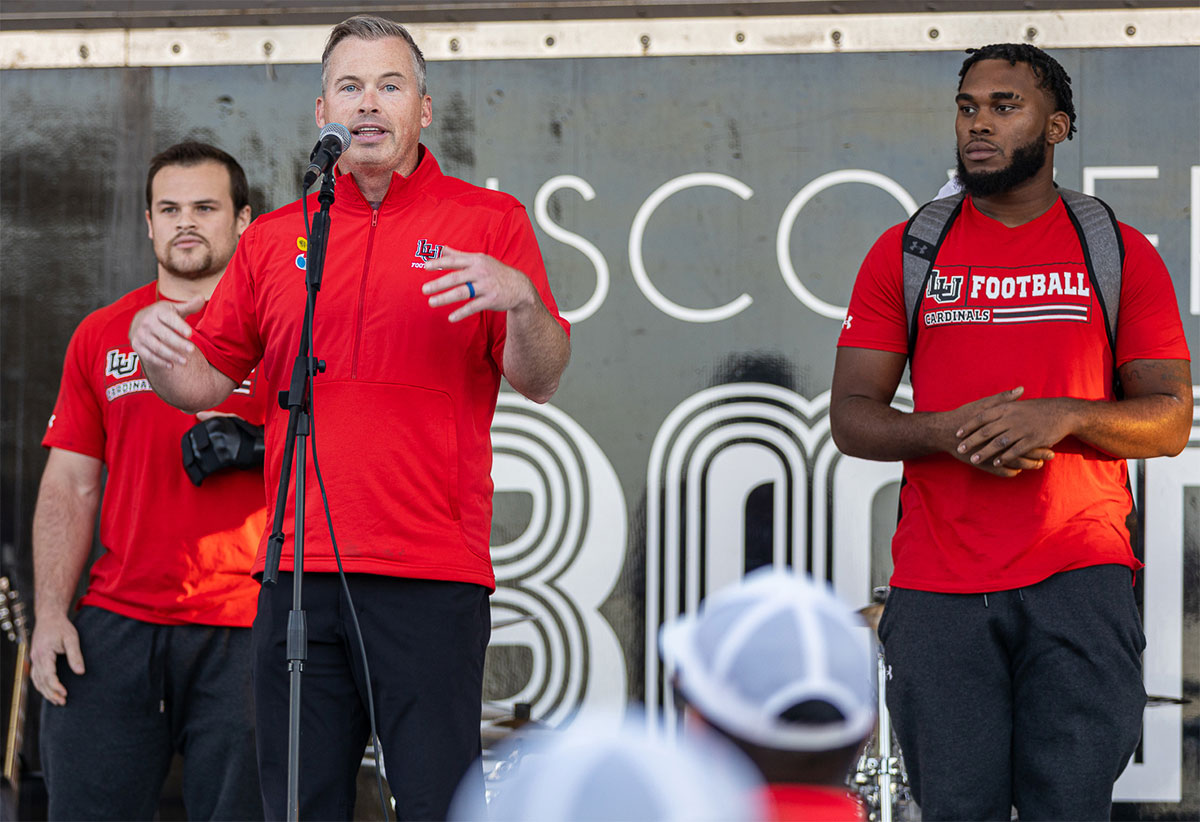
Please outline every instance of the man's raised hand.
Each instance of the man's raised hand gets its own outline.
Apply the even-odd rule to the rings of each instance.
[[[193,331],[184,318],[201,310],[206,302],[204,297],[197,296],[184,303],[161,300],[141,309],[134,317],[131,324],[129,334],[134,350],[145,363],[167,369],[176,364],[186,364],[188,355],[195,349],[190,340]]]
[[[430,297],[428,302],[432,308],[466,300],[466,304],[453,311],[448,318],[451,322],[457,322],[483,310],[507,311],[537,304],[541,300],[532,283],[525,274],[485,254],[460,252],[446,246],[439,257],[428,261],[425,266],[426,271],[448,271],[445,275],[425,283],[421,291]]]

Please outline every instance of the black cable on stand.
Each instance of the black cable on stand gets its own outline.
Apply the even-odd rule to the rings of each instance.
[[[302,197],[318,176],[325,175],[317,200],[321,207],[309,227],[307,199],[302,199],[306,232],[306,305],[297,357],[294,362],[289,389],[279,394],[279,402],[289,413],[272,529],[268,544],[262,583],[271,586],[276,585],[284,538],[283,529],[288,483],[295,460],[295,479],[293,602],[287,625],[287,655],[289,675],[289,706],[287,819],[299,821],[299,743],[301,708],[301,676],[307,655],[307,625],[302,603],[303,557],[307,468],[305,460],[306,441],[311,437],[313,466],[323,501],[330,539],[359,647],[366,681],[368,710],[376,762],[376,780],[385,821],[389,817],[384,799],[370,673],[360,628],[343,569],[317,457],[315,424],[313,419],[312,384],[316,374],[325,372],[325,364],[313,354],[313,321],[317,294],[320,290],[330,228],[330,208],[334,201],[335,163],[351,142],[351,134],[342,124],[330,123],[323,128],[302,182]]]
[[[320,289],[330,221],[329,209],[334,201],[334,174],[325,174],[318,198],[321,208],[315,216],[307,242],[306,273],[307,298],[298,354],[294,362],[289,390],[280,393],[279,402],[289,413],[288,423],[271,537],[269,538],[262,584],[274,586],[277,582],[279,565],[284,538],[283,531],[287,492],[294,456],[295,462],[295,482],[293,596],[293,608],[289,613],[287,629],[287,658],[290,677],[289,704],[287,819],[299,820],[299,747],[301,676],[307,653],[307,628],[302,603],[303,552],[305,520],[306,473],[305,448],[310,430],[311,388],[314,375],[325,371],[325,363],[312,355],[312,330],[316,296]]]

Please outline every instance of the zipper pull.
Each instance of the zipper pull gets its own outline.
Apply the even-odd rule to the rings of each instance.
[[[377,222],[379,210],[377,208],[372,210],[372,220],[371,224],[372,228],[377,227]]]

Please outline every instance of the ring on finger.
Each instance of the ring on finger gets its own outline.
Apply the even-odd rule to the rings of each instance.
[[[476,292],[473,283],[468,280],[465,284],[468,289],[469,299],[473,299],[476,295]]]

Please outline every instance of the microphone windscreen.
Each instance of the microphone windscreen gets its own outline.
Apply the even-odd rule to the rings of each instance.
[[[351,144],[352,137],[347,127],[339,123],[327,123],[321,130],[319,135],[318,142],[322,141],[328,136],[333,135],[337,137],[341,144],[341,150],[344,152]]]

